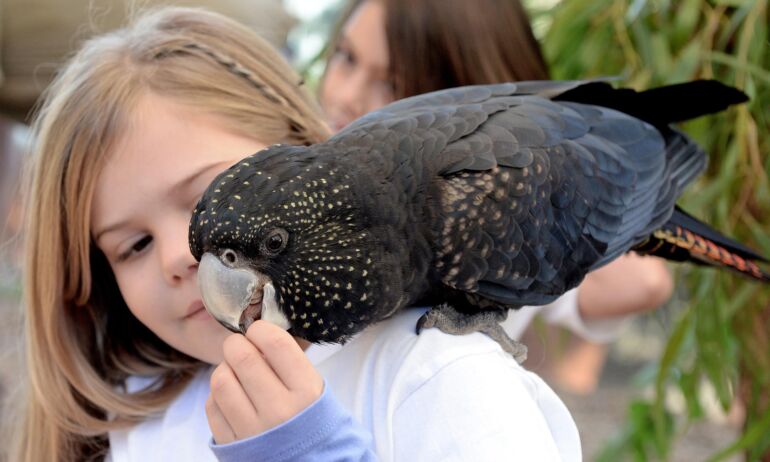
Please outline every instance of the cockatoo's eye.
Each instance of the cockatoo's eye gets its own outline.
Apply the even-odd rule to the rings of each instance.
[[[263,242],[263,251],[268,255],[276,255],[285,249],[288,242],[288,232],[281,228],[275,228],[269,232]]]
[[[283,246],[283,237],[279,234],[274,234],[268,238],[267,244],[267,248],[272,251],[275,252],[279,251]]]
[[[220,257],[223,263],[229,267],[235,267],[238,262],[238,256],[232,249],[226,249],[221,252]]]

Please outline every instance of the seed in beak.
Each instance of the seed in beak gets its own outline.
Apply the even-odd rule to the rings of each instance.
[[[240,318],[239,325],[241,332],[245,334],[251,324],[261,317],[262,308],[263,290],[255,290],[249,301],[249,305],[243,311]]]

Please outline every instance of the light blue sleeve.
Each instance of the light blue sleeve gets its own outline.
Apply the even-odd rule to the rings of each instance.
[[[337,401],[325,385],[322,396],[307,408],[286,422],[259,435],[228,444],[218,445],[211,441],[210,447],[220,462],[235,462],[259,460],[265,462],[279,462],[290,461],[303,462],[320,461],[373,462],[377,460],[373,448],[372,438]]]

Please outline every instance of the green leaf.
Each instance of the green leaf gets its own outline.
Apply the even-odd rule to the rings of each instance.
[[[734,69],[743,71],[763,81],[765,85],[770,85],[770,71],[761,68],[757,65],[750,63],[741,61],[737,58],[721,52],[714,51],[706,54],[706,59],[712,62],[729,66]]]
[[[692,40],[687,45],[678,55],[669,74],[671,82],[681,82],[691,79],[696,73],[697,66],[699,65],[702,58],[700,43],[696,40]]]
[[[759,421],[755,422],[752,426],[745,430],[744,434],[735,442],[710,458],[708,462],[715,462],[725,460],[741,451],[745,451],[755,445],[770,434],[770,408]]]
[[[753,2],[750,0],[711,0],[714,4],[719,5],[729,6],[736,7],[744,6],[745,5],[750,4]]]

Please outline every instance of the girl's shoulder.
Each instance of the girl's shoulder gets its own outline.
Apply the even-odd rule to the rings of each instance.
[[[443,460],[447,454],[456,454],[455,460],[467,460],[473,454],[484,454],[479,460],[492,460],[511,451],[527,460],[578,460],[580,452],[579,438],[574,422],[564,404],[540,377],[521,366],[492,339],[481,333],[457,336],[446,334],[436,329],[425,329],[418,335],[415,329],[417,321],[426,309],[409,309],[367,329],[347,344],[315,364],[337,397],[373,435],[377,452],[385,460],[400,460],[404,454],[420,454],[410,460]],[[462,442],[449,434],[463,434]],[[453,431],[443,431],[450,421]],[[425,440],[434,442],[426,447]]]
[[[129,428],[109,432],[110,448],[110,460],[114,462],[144,462],[176,460],[216,461],[208,446],[211,435],[205,416],[204,405],[209,392],[209,383],[211,368],[203,368],[162,414],[151,417]],[[157,381],[157,377],[141,376],[132,376],[127,379],[125,386],[127,392],[133,393],[152,388]]]
[[[430,381],[432,386],[440,385],[445,381],[450,388],[457,375],[461,375],[472,369],[474,375],[473,380],[515,382],[522,385],[522,390],[535,396],[540,394],[540,390],[547,387],[540,377],[521,366],[493,340],[485,334],[479,332],[465,335],[451,335],[434,328],[424,329],[420,334],[416,334],[416,323],[427,308],[413,308],[402,311],[390,318],[368,328],[343,347],[327,346],[311,346],[308,352],[311,359],[322,358],[314,362],[319,371],[335,389],[335,394],[343,400],[350,396],[362,397],[370,393],[370,398],[376,400],[381,395],[369,386],[376,383],[378,387],[387,387],[389,400],[396,403],[404,401],[418,389]]]
[[[428,308],[410,308],[401,311],[390,318],[369,327],[342,347],[313,345],[307,351],[311,359],[320,358],[313,363],[322,368],[329,362],[344,357],[346,363],[387,362],[392,358],[399,358],[392,366],[402,371],[405,367],[415,366],[422,370],[440,369],[453,362],[468,357],[486,357],[519,370],[525,371],[512,357],[504,352],[499,344],[485,334],[479,332],[466,335],[453,335],[445,333],[436,328],[423,329],[419,335],[416,331],[417,322]]]

